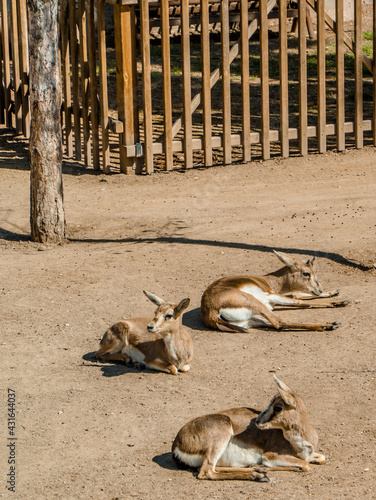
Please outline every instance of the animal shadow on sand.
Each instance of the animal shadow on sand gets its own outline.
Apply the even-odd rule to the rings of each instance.
[[[92,351],[82,356],[82,359],[92,364],[85,364],[85,366],[90,367],[100,367],[101,370],[104,377],[114,377],[122,375],[128,373],[144,373],[156,374],[160,373],[160,372],[146,368],[141,369],[133,366],[131,364],[127,365],[121,362],[115,361],[110,361],[106,360],[102,361],[94,357],[96,351]]]

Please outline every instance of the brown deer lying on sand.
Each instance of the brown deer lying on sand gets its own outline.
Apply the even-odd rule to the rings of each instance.
[[[100,343],[100,349],[94,354],[97,359],[114,361],[133,362],[139,366],[143,366],[175,375],[189,370],[193,354],[193,345],[191,337],[182,324],[182,313],[188,306],[190,302],[189,298],[184,299],[177,305],[163,300],[150,292],[144,291],[145,295],[158,306],[153,319],[143,318],[123,319],[108,329],[105,333]]]
[[[310,464],[324,464],[325,456],[316,452],[318,437],[316,430],[309,424],[305,406],[302,399],[274,376],[278,389],[278,394],[274,396],[269,405],[264,411],[247,408],[236,408],[200,417],[189,422],[179,431],[172,445],[172,455],[177,465],[183,468],[199,468],[198,478],[215,480],[238,479],[246,479],[265,482],[270,481],[265,474],[268,470],[307,471]]]
[[[285,306],[297,308],[328,307],[342,307],[348,305],[350,301],[322,301],[315,303],[309,302],[313,299],[332,297],[339,294],[339,290],[323,293],[322,287],[319,282],[313,266],[315,258],[305,261],[300,261],[280,252],[274,251],[275,255],[286,265],[282,268],[261,277],[247,276],[224,277],[217,280],[206,289],[201,300],[201,313],[204,324],[210,328],[233,332],[247,332],[250,327],[265,326],[277,329],[292,329],[322,331],[335,329],[341,324],[337,322],[312,324],[306,323],[295,323],[284,321],[272,312],[275,306]]]

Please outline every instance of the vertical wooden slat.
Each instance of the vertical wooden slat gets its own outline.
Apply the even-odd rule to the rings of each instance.
[[[355,0],[355,6],[354,27],[355,31],[354,35],[355,43],[355,148],[363,148],[363,92],[362,73],[363,69],[362,60],[362,0]]]
[[[376,147],[376,0],[373,0],[373,143]]]
[[[114,20],[115,36],[117,92],[118,119],[124,124],[124,131],[119,137],[120,161],[120,168],[122,173],[140,173],[140,163],[136,157],[132,158],[127,156],[124,146],[135,145],[139,140],[138,100],[137,95],[137,69],[136,46],[135,21],[135,15],[134,6],[129,6],[114,4]]]
[[[246,163],[251,160],[250,128],[250,95],[249,72],[249,51],[248,28],[248,0],[241,0],[241,17],[240,21],[241,39],[241,77],[242,99],[242,131],[243,153],[243,159]]]
[[[161,0],[161,35],[162,57],[163,92],[164,122],[164,143],[165,165],[165,170],[169,170],[173,168],[172,130],[172,105],[171,82],[171,72],[170,47],[169,24],[169,4],[168,0]]]
[[[100,85],[100,101],[101,111],[100,115],[102,138],[102,164],[103,172],[106,174],[110,173],[110,158],[109,137],[108,102],[107,70],[106,46],[104,8],[104,0],[97,0],[98,32],[99,71]]]
[[[11,83],[10,68],[9,38],[8,12],[7,7],[7,0],[0,0],[1,13],[2,27],[2,42],[4,62],[3,72],[4,90],[4,98],[5,120],[5,124],[7,128],[12,128],[11,100],[11,96],[10,87]]]
[[[345,130],[344,126],[345,122],[345,98],[344,89],[345,85],[344,78],[344,23],[343,4],[343,0],[336,0],[336,93],[337,97],[336,104],[336,132],[337,150],[342,152],[345,148]]]
[[[30,115],[29,92],[29,56],[28,39],[27,16],[27,11],[26,0],[18,0],[17,3],[18,28],[19,32],[20,52],[20,63],[21,85],[22,115],[23,129],[23,133],[26,138],[30,138]]]
[[[230,50],[229,33],[229,0],[222,0],[221,5],[221,47],[222,69],[222,95],[223,117],[223,137],[222,141],[223,147],[223,164],[231,164],[231,97],[230,74],[230,61],[229,54]]]
[[[325,0],[317,0],[317,60],[318,82],[317,81],[318,89],[318,126],[317,130],[318,140],[318,149],[319,153],[325,153],[327,148],[326,145],[326,81],[325,42]]]
[[[5,97],[4,90],[3,75],[3,63],[4,59],[3,50],[2,24],[2,18],[0,18],[0,124],[4,124],[4,119]],[[0,4],[0,15],[1,13],[1,2]]]
[[[83,146],[85,165],[90,167],[92,163],[91,156],[90,124],[89,121],[89,70],[87,48],[87,18],[85,0],[78,0],[79,31],[80,41],[80,52],[81,74],[81,89],[82,107],[83,129]]]
[[[287,5],[286,0],[279,0],[279,59],[280,81],[280,133],[281,153],[282,157],[289,157],[289,120],[288,97],[288,54],[287,31]]]
[[[89,65],[89,76],[90,92],[90,106],[91,110],[90,114],[91,120],[92,145],[93,161],[93,166],[95,170],[100,170],[99,143],[99,121],[98,112],[97,89],[96,57],[96,40],[95,33],[94,0],[88,0],[88,43]]]
[[[212,130],[211,107],[211,97],[210,74],[210,45],[209,22],[209,0],[201,0],[201,46],[202,68],[202,92],[203,114],[203,125],[204,147],[204,160],[205,166],[212,166]]]
[[[301,155],[306,155],[308,152],[307,118],[307,67],[306,44],[306,0],[299,0],[298,6],[299,8],[298,19],[299,31],[298,35],[299,53],[299,147]]]
[[[22,119],[22,107],[21,86],[20,69],[19,46],[18,34],[17,11],[16,0],[11,0],[10,4],[11,18],[12,47],[13,85],[15,109],[14,108],[15,120],[15,126],[17,134],[22,134],[23,130]]]
[[[268,29],[267,6],[265,1],[260,3],[260,64],[261,86],[261,120],[262,154],[263,160],[270,159],[270,119],[269,96],[269,64],[268,41]]]
[[[81,139],[80,99],[79,68],[79,66],[77,36],[77,21],[76,0],[69,0],[69,16],[70,38],[71,55],[72,75],[73,112],[74,131],[75,153],[75,157],[79,162],[82,158]]]
[[[148,0],[140,0],[141,44],[142,76],[143,111],[144,117],[144,139],[145,143],[144,154],[145,165],[147,173],[152,173],[154,169],[153,164],[153,148],[152,125],[152,108],[151,85],[150,43],[149,26],[149,7]]]
[[[182,34],[181,38],[182,62],[183,103],[184,127],[184,145],[185,167],[190,169],[193,165],[192,134],[191,94],[190,53],[189,16],[189,0],[181,0],[181,14]]]
[[[69,46],[69,42],[68,38],[69,34],[68,17],[68,0],[65,0],[60,3],[60,25],[61,41],[62,49],[61,47],[63,80],[63,95],[64,103],[63,101],[65,128],[65,138],[66,150],[65,152],[68,157],[73,157],[72,119],[72,113],[71,86],[70,69]]]

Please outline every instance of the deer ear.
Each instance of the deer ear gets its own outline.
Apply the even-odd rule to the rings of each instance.
[[[280,261],[286,265],[291,268],[295,266],[295,264],[291,257],[284,253],[273,250],[274,254],[277,256]]]
[[[164,300],[153,294],[149,292],[144,290],[143,293],[147,296],[149,300],[156,304],[158,306],[159,306],[165,302]]]
[[[295,408],[296,406],[295,402],[295,398],[292,392],[289,388],[288,386],[278,379],[276,375],[274,375],[274,379],[277,385],[280,395],[285,403],[289,406]]]
[[[188,306],[190,302],[190,300],[189,298],[185,298],[175,307],[174,312],[174,316],[175,318],[179,317],[182,313]]]

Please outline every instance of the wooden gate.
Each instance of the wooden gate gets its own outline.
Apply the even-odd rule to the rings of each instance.
[[[62,114],[65,155],[103,172],[138,173],[250,161],[294,154],[323,153],[329,148],[341,151],[348,147],[362,148],[364,144],[376,144],[376,88],[374,71],[376,0],[362,12],[362,0],[354,0],[353,20],[345,24],[343,0],[337,0],[335,21],[325,12],[323,0],[61,0],[60,5],[60,49],[63,91]],[[28,54],[26,0],[0,0],[0,121],[28,138],[30,129],[28,94]]]

